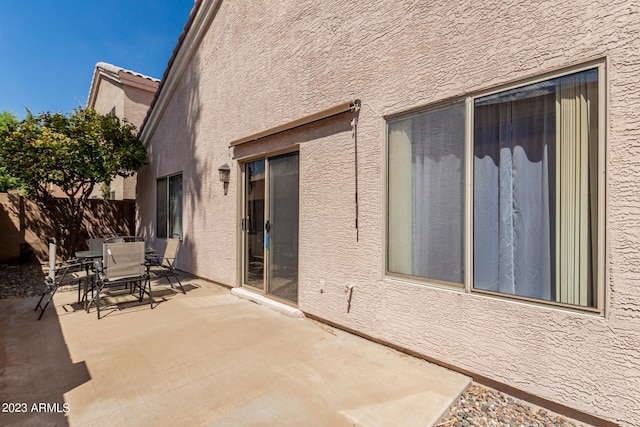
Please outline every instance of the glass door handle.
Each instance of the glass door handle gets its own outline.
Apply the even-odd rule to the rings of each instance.
[[[270,231],[271,225],[269,220],[268,219],[265,225],[265,229],[268,234]]]

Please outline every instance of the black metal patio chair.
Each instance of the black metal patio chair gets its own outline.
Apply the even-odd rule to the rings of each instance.
[[[149,268],[149,273],[157,277],[165,277],[173,289],[175,287],[170,278],[174,276],[183,294],[187,294],[186,293],[181,283],[176,270],[176,261],[180,245],[180,238],[171,238],[167,239],[167,244],[162,258],[156,255],[147,255],[148,266]]]
[[[153,308],[153,299],[145,257],[145,241],[123,241],[107,239],[103,245],[103,257],[102,262],[96,262],[95,296],[87,308],[89,312],[92,303],[95,303],[98,319],[100,319],[100,312],[102,308],[100,297],[107,287],[122,285],[129,286],[132,294],[137,288],[139,292],[138,299],[141,303],[145,293],[149,296],[150,307]]]
[[[87,283],[90,279],[83,263],[75,259],[73,259],[61,262],[57,262],[57,243],[55,238],[51,238],[49,244],[49,250],[48,271],[45,280],[45,289],[36,306],[34,311],[41,310],[38,320],[42,318],[45,310],[60,286],[77,283],[78,287],[78,298],[80,301],[80,294],[82,287],[82,283],[85,282],[84,290],[87,288]]]

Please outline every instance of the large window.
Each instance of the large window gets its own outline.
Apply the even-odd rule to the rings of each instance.
[[[599,68],[595,67],[489,95],[466,98],[466,115],[463,103],[388,121],[388,209],[387,272],[463,284],[468,290],[508,295],[592,308],[598,307],[598,252],[602,245],[600,240],[602,195],[599,189],[600,138]],[[470,234],[467,247],[463,245],[465,232]],[[465,194],[463,182],[473,182]],[[472,157],[465,162],[465,152]],[[464,128],[470,129],[465,139]]]
[[[161,178],[157,180],[157,220],[156,237],[160,238],[175,237],[182,238],[182,175],[178,174],[167,177]]]

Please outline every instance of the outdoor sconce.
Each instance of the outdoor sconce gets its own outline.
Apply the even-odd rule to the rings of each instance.
[[[220,181],[223,183],[224,189],[224,194],[227,195],[228,188],[230,179],[230,169],[229,165],[226,163],[224,164],[218,168]]]

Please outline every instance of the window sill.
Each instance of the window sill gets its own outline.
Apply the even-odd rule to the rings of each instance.
[[[430,279],[426,279],[422,280],[413,276],[408,276],[386,272],[383,278],[384,282],[402,285],[417,286],[423,288],[429,288],[437,290],[448,291],[458,294],[464,294],[470,297],[485,298],[496,300],[500,300],[507,303],[523,304],[532,307],[563,312],[568,313],[586,315],[592,317],[605,317],[605,313],[604,309],[598,308],[585,307],[543,300],[515,295],[476,289],[466,290],[463,284],[437,281]]]

